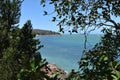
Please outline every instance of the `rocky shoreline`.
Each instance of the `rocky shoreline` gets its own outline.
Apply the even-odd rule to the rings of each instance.
[[[40,70],[46,72],[44,73],[48,73],[46,75],[49,77],[53,77],[54,74],[60,74],[56,77],[61,79],[64,80],[67,78],[68,74],[69,73],[67,73],[63,70],[59,68],[56,64],[47,64],[47,65],[40,69]]]

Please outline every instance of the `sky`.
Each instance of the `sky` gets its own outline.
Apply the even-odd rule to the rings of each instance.
[[[53,19],[51,18],[55,16],[55,14],[53,14],[45,16],[43,15],[45,10],[49,12],[52,12],[53,10],[53,6],[49,5],[47,5],[44,9],[40,4],[40,0],[24,0],[21,7],[21,14],[20,23],[20,27],[22,27],[25,23],[27,20],[31,20],[33,28],[34,29],[38,29],[49,30],[57,32],[59,31],[59,27],[57,26],[57,22],[52,22],[51,20]],[[100,33],[100,30],[96,29],[93,33],[92,31],[93,34]]]
[[[51,18],[55,16],[55,14],[53,14],[45,16],[43,15],[45,10],[49,12],[52,12],[53,10],[53,6],[51,5],[47,5],[44,9],[40,4],[40,0],[24,0],[21,7],[21,14],[20,23],[20,27],[22,27],[24,23],[28,20],[31,20],[33,27],[33,29],[38,29],[49,30],[58,32],[59,31],[59,27],[57,26],[57,22],[52,22],[51,20],[53,19]],[[99,29],[97,29],[92,32],[93,34],[97,34],[101,33],[101,30]],[[112,18],[115,19],[116,21],[120,21],[120,19]]]
[[[38,29],[49,30],[57,32],[59,31],[59,27],[57,26],[57,22],[53,22],[51,21],[52,19],[53,16],[54,18],[55,14],[53,14],[45,16],[43,15],[45,10],[48,12],[52,12],[53,10],[53,6],[51,5],[47,5],[44,9],[40,4],[40,0],[24,0],[21,7],[21,14],[20,23],[20,27],[22,27],[25,23],[27,20],[31,20],[33,28],[34,29]],[[100,33],[100,30],[97,29],[93,32],[91,33],[97,34],[95,33]]]
[[[34,29],[39,29],[50,30],[58,32],[59,28],[55,25],[57,25],[57,23],[51,21],[51,20],[54,15],[54,14],[49,15],[45,16],[42,14],[44,14],[44,10],[48,11],[49,12],[50,10],[50,13],[52,9],[53,11],[53,6],[49,5],[45,8],[43,8],[40,4],[40,0],[24,0],[21,7],[21,14],[20,23],[20,27],[22,27],[27,20],[31,20],[33,28]]]

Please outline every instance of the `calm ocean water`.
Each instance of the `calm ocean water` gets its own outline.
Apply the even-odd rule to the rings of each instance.
[[[55,64],[62,69],[66,70],[66,71],[70,72],[72,68],[73,69],[78,70],[78,61],[80,60],[82,53],[82,52],[84,48],[84,35],[78,34],[72,34],[74,35],[69,35],[53,36],[37,36],[37,38],[42,42],[40,43],[44,45],[44,46],[41,50],[40,48],[40,52],[43,58],[47,60],[50,64],[51,63]],[[93,47],[94,44],[100,41],[100,39],[101,35],[91,34],[92,35],[88,35],[88,39],[87,46],[89,49]]]

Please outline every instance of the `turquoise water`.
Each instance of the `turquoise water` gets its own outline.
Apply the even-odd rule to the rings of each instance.
[[[78,65],[78,61],[80,60],[82,53],[82,52],[84,48],[84,35],[79,35],[75,34],[73,35],[69,35],[53,36],[37,36],[38,39],[40,39],[42,45],[43,44],[44,46],[40,51],[41,54],[43,58],[44,58],[50,63],[56,64],[59,67],[69,72],[70,72],[72,68],[73,69],[77,70],[79,66]],[[88,35],[88,39],[87,46],[89,49],[92,48],[95,43],[99,42],[101,36],[99,35],[95,35],[95,34],[93,35]]]

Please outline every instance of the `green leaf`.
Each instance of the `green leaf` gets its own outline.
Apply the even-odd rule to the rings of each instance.
[[[115,75],[111,75],[113,78],[113,80],[118,80],[118,79]]]
[[[47,15],[48,14],[45,10],[44,13],[44,15]]]
[[[105,61],[109,59],[108,58],[106,55],[103,60]]]
[[[31,68],[33,68],[34,70],[35,66],[35,60],[33,58],[30,64]]]
[[[75,21],[75,18],[72,14],[72,19],[71,17],[72,21]]]
[[[52,21],[55,22],[56,21],[56,17],[53,17]]]

